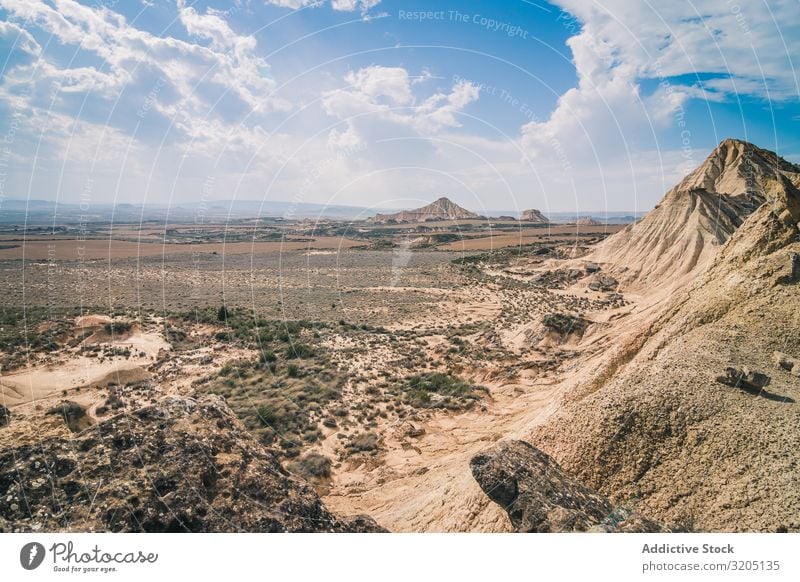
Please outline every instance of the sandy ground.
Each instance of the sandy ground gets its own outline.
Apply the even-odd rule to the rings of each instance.
[[[424,367],[435,363],[452,347],[446,335],[462,324],[478,324],[462,337],[484,353],[479,360],[459,363],[451,371],[489,389],[487,398],[465,412],[424,412],[418,417],[381,419],[375,431],[382,437],[381,452],[375,457],[339,457],[336,430],[326,430],[324,440],[312,448],[338,461],[324,499],[331,510],[342,515],[369,514],[390,531],[509,531],[506,514],[481,492],[469,469],[469,459],[501,438],[525,438],[557,409],[562,393],[568,388],[561,375],[541,370],[538,365],[544,357],[528,339],[531,319],[550,307],[538,305],[540,298],[565,304],[565,295],[518,285],[509,287],[490,281],[471,281],[449,287],[456,275],[449,263],[450,256],[436,251],[439,263],[416,265],[396,281],[388,259],[372,286],[342,285],[338,277],[352,267],[334,262],[327,269],[333,283],[340,283],[329,302],[340,301],[342,312],[357,301],[365,305],[360,309],[385,310],[395,319],[384,326],[390,329],[423,331],[418,337]],[[2,378],[8,404],[15,406],[49,397],[57,401],[65,385],[75,388],[96,382],[126,366],[151,366],[153,354],[166,347],[158,332],[138,333],[115,344],[144,352],[147,357],[122,361],[89,359],[81,356],[53,365],[28,368]],[[155,382],[160,393],[191,391],[191,381],[210,373],[236,355],[206,350],[201,353],[178,353],[156,371]],[[384,343],[358,347],[350,362],[353,372],[392,370],[400,377],[420,370],[402,368],[403,351],[394,350],[394,337]],[[590,351],[605,345],[592,336],[587,353],[567,362],[571,370],[587,359]],[[203,288],[203,273],[182,273],[182,283]],[[84,391],[69,396],[83,405],[92,405]],[[84,326],[100,326],[107,322],[100,317],[79,322]],[[514,370],[509,370],[509,360],[503,361],[503,347],[513,355]],[[574,342],[555,347],[580,352],[582,348]],[[202,363],[205,356],[213,355],[213,364]],[[522,284],[529,278],[527,274],[514,279]],[[120,270],[120,281],[131,274]],[[252,251],[252,243],[237,243]],[[282,290],[294,284],[289,280],[282,284]],[[293,283],[302,287],[309,283],[299,280]],[[415,273],[428,273],[420,280]],[[412,425],[417,436],[408,434]],[[414,254],[415,260],[427,256]]]
[[[29,367],[12,373],[0,375],[0,402],[9,407],[46,399],[52,396],[73,392],[77,388],[105,381],[114,381],[115,377],[121,375],[130,380],[155,360],[160,350],[170,350],[170,345],[156,332],[137,332],[121,340],[108,342],[109,348],[130,349],[132,353],[130,358],[119,356],[103,359],[72,354],[65,354],[57,360]],[[76,329],[84,329],[88,324],[95,325],[109,318],[102,316],[85,316],[76,321]]]
[[[387,449],[382,465],[375,467],[365,464],[337,472],[330,493],[323,498],[330,509],[343,515],[367,513],[392,532],[510,532],[510,524],[505,513],[481,491],[471,474],[468,463],[472,456],[502,438],[522,437],[534,425],[546,419],[553,410],[559,387],[526,384],[490,385],[492,400],[486,411],[476,409],[453,416],[444,414],[438,415],[429,421],[413,424],[424,429],[426,434],[416,438],[404,436],[404,423],[386,429],[385,445]]]
[[[377,459],[345,460],[335,469],[328,490],[323,492],[326,506],[343,515],[369,514],[390,531],[403,532],[510,532],[510,524],[505,513],[480,490],[469,469],[469,461],[474,455],[500,439],[528,438],[532,430],[557,410],[563,394],[574,386],[575,376],[570,374],[539,372],[536,365],[547,358],[547,353],[536,350],[529,338],[530,333],[541,333],[538,322],[522,319],[514,326],[500,327],[499,342],[523,364],[521,374],[512,380],[502,380],[507,370],[503,361],[488,360],[467,365],[458,373],[488,388],[490,392],[483,404],[460,413],[437,413],[419,420],[396,420],[379,426],[376,431],[383,436],[384,453]],[[426,329],[428,360],[435,361],[438,347],[446,340],[434,332],[440,325],[443,331],[467,320],[496,323],[503,312],[513,307],[513,296],[491,284],[469,286],[458,290],[425,289],[419,291],[443,297],[436,310],[428,309],[391,326],[396,329]],[[585,337],[551,342],[553,351],[570,350],[578,355],[567,362],[564,369],[574,370],[606,348],[614,325],[605,325]],[[380,350],[374,350],[361,357],[354,357],[348,362],[354,372],[378,365],[391,369],[394,361]],[[334,430],[319,449],[324,454],[334,458],[337,444]],[[550,293],[554,300],[567,295],[565,290]],[[596,315],[601,322],[611,318],[603,310]],[[409,436],[410,427],[424,432],[419,436]],[[577,287],[570,292],[583,295],[584,289]],[[387,287],[386,292],[399,290]]]

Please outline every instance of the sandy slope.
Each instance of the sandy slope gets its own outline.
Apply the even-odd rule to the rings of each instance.
[[[702,530],[763,531],[800,530],[800,455],[800,384],[794,375],[773,364],[774,350],[800,356],[800,294],[791,273],[792,254],[800,252],[800,194],[788,176],[763,177],[758,189],[769,200],[747,218],[696,279],[647,311],[635,312],[619,329],[619,337],[594,367],[583,370],[583,388],[566,393],[560,410],[531,434],[531,442],[553,455],[569,471],[605,493],[638,506],[641,511],[665,522]],[[772,378],[767,389],[756,395],[715,381],[727,366],[745,366],[765,373]]]

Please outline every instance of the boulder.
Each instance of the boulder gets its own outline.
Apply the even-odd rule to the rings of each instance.
[[[723,375],[717,376],[716,381],[729,386],[739,388],[746,391],[758,393],[769,385],[770,381],[770,377],[763,373],[744,367],[740,368],[736,367],[727,367]]]
[[[590,280],[587,286],[590,290],[597,291],[615,291],[618,285],[618,281],[614,278],[606,274],[596,273]]]
[[[574,532],[589,531],[612,532],[657,532],[668,531],[662,525],[639,514],[631,508],[615,506],[604,496],[565,473],[551,457],[524,441],[504,441],[472,458],[470,465],[473,476],[486,494],[506,511],[514,529],[519,532]]]
[[[787,371],[792,371],[796,369],[800,373],[800,367],[797,360],[779,351],[775,351],[773,355],[773,360],[776,365],[781,368]]]

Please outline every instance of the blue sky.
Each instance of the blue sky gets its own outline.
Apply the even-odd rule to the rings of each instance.
[[[800,60],[800,23],[797,0],[738,3],[732,0],[666,3],[560,0],[554,4],[536,1],[248,0],[237,2],[174,0],[0,0],[0,184],[0,198],[55,199],[72,202],[177,202],[218,199],[276,200],[386,207],[418,206],[444,194],[472,209],[490,211],[535,207],[547,211],[647,210],[724,137],[741,137],[800,162],[800,104],[795,62]]]

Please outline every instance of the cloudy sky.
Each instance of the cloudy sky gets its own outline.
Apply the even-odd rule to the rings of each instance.
[[[396,208],[417,206],[444,194],[473,210],[510,210],[534,207],[549,211],[647,210],[724,137],[740,137],[800,162],[800,83],[794,66],[800,65],[800,2],[796,0],[726,0],[655,2],[648,0],[467,1],[313,0],[0,0],[0,199],[23,198],[84,202],[174,203],[196,200],[277,200]]]

